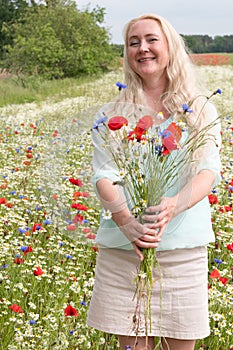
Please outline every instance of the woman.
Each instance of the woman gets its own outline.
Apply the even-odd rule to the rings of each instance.
[[[220,171],[219,148],[215,146],[220,144],[220,126],[211,127],[211,134],[217,142],[208,142],[192,155],[196,161],[189,166],[189,173],[172,194],[163,198],[159,205],[148,207],[143,218],[147,224],[140,224],[131,212],[122,187],[112,184],[119,179],[119,174],[112,161],[103,148],[97,134],[93,132],[94,151],[93,164],[95,173],[94,181],[98,195],[105,210],[111,210],[112,220],[102,220],[97,235],[97,242],[100,248],[97,260],[95,284],[88,317],[88,325],[109,333],[118,334],[121,349],[155,349],[155,337],[160,337],[162,350],[194,350],[195,340],[209,336],[207,277],[207,244],[214,239],[211,223],[210,210],[207,196],[220,179]],[[192,101],[200,93],[196,85],[194,71],[182,39],[170,24],[163,17],[152,15],[145,15],[130,21],[125,30],[125,42],[124,67],[126,88],[119,98],[120,106],[129,103],[147,107],[155,116],[161,111],[164,118],[162,124],[165,128],[173,119],[179,119],[180,107],[184,101]],[[141,248],[153,248],[157,250],[157,257],[161,271],[154,271],[154,284],[151,301],[152,315],[152,329],[147,340],[145,333],[135,334],[132,330],[132,317],[136,302],[132,300],[135,287],[133,280],[140,262],[143,258]],[[200,130],[217,117],[216,109],[208,102],[203,109],[203,100],[198,99],[192,105],[193,113],[187,113],[186,123],[190,130]],[[160,294],[162,284],[162,297]]]

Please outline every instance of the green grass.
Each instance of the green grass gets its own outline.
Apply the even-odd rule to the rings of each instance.
[[[21,104],[34,102],[38,103],[48,98],[52,97],[54,101],[58,101],[68,97],[76,97],[80,95],[80,87],[85,83],[96,81],[101,76],[89,77],[81,77],[76,79],[72,78],[69,78],[57,80],[46,80],[38,76],[34,76],[26,77],[25,78],[16,76],[1,78],[0,74],[0,107],[12,104]]]

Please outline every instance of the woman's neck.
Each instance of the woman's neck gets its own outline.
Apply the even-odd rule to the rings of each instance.
[[[165,120],[166,119],[169,117],[169,113],[163,105],[163,101],[162,97],[166,90],[166,87],[163,85],[159,84],[159,85],[150,86],[150,88],[148,85],[143,87],[144,92],[146,96],[147,102],[148,107],[152,110],[153,110],[155,114],[158,114],[160,112],[162,112],[164,116]]]

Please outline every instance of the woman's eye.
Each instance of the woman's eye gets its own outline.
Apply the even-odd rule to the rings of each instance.
[[[150,42],[158,41],[158,39],[156,38],[150,38],[149,41]]]
[[[130,43],[130,46],[138,46],[139,44],[139,42],[138,41],[134,41]]]

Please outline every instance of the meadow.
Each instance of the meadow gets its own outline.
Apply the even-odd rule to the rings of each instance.
[[[40,101],[21,104],[9,104],[0,108],[0,232],[1,240],[0,263],[0,350],[86,349],[101,350],[114,350],[118,348],[116,337],[95,330],[86,326],[86,316],[93,288],[95,264],[98,248],[94,243],[100,214],[100,206],[90,182],[92,174],[91,161],[92,147],[90,131],[93,117],[99,106],[113,98],[118,92],[115,82],[122,80],[122,70],[107,74],[96,81],[81,82],[72,93],[72,97],[67,97],[67,92]],[[195,350],[205,349],[214,350],[233,350],[233,250],[232,205],[233,180],[232,167],[232,129],[233,67],[229,65],[223,66],[206,65],[198,67],[198,72],[210,93],[220,87],[222,94],[213,98],[222,119],[222,181],[209,195],[212,211],[212,220],[217,242],[209,245],[209,298],[211,333],[209,337],[198,341]]]

